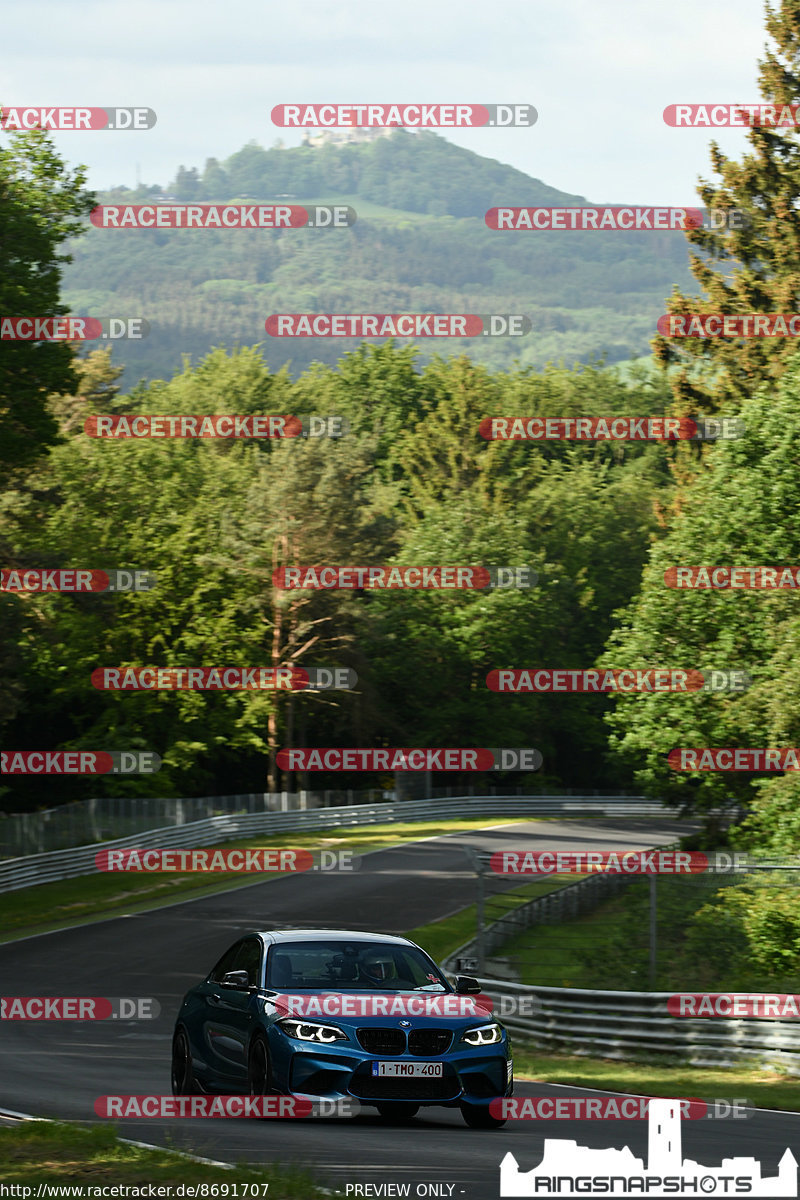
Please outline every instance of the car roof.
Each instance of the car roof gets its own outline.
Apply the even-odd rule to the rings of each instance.
[[[398,936],[367,931],[361,931],[330,929],[318,929],[298,928],[267,931],[257,931],[257,935],[266,941],[278,944],[288,942],[311,941],[378,941],[396,945],[407,946],[416,945],[408,939]]]

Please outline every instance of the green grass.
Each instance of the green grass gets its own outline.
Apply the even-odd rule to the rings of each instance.
[[[626,912],[626,897],[624,893],[600,904],[596,910],[556,925],[537,925],[516,935],[505,942],[498,952],[504,957],[514,959],[519,973],[519,982],[531,985],[583,988],[597,987],[596,974],[592,968],[581,963],[578,956],[583,952],[596,951],[601,938],[609,938]],[[618,987],[639,990],[647,988],[647,978],[632,974],[629,980],[619,982]]]
[[[542,986],[657,991],[796,991],[798,978],[790,972],[760,973],[737,959],[731,966],[731,955],[738,951],[735,937],[723,942],[725,928],[722,910],[719,925],[698,926],[694,916],[706,905],[717,903],[721,889],[738,886],[732,877],[707,875],[660,878],[657,885],[656,971],[650,979],[650,892],[647,880],[633,879],[618,896],[606,899],[594,910],[556,925],[538,925],[514,935],[503,945],[501,953],[513,962],[522,983]]]
[[[273,1166],[258,1168],[241,1165],[231,1169],[195,1162],[170,1150],[147,1149],[118,1142],[113,1125],[102,1125],[87,1129],[63,1122],[29,1121],[0,1129],[0,1160],[3,1164],[2,1184],[40,1184],[157,1186],[200,1183],[230,1186],[235,1183],[268,1184],[267,1200],[305,1200],[316,1191],[312,1176],[300,1168]]]
[[[711,1099],[746,1099],[756,1107],[800,1111],[800,1091],[798,1084],[777,1067],[771,1069],[745,1063],[733,1068],[703,1067],[657,1062],[622,1062],[577,1056],[544,1054],[514,1038],[514,1077],[545,1083],[555,1083],[584,1088],[651,1096]]]
[[[215,872],[210,883],[207,873],[170,873],[158,874],[125,872],[99,873],[0,894],[0,943],[37,933],[89,922],[100,917],[134,913],[283,877],[277,872],[264,874]],[[463,830],[478,829],[490,824],[527,819],[495,815],[462,819],[378,824],[353,828],[334,828],[328,831],[299,832],[217,844],[208,850],[239,847],[292,848],[349,850],[357,855]]]
[[[406,936],[423,946],[438,963],[442,961],[462,945],[476,936],[477,905],[470,905],[447,917],[406,932]],[[509,910],[585,876],[581,875],[555,876],[533,881],[520,887],[486,899],[484,909],[484,919],[487,926],[501,917]],[[500,952],[506,958],[505,945]]]

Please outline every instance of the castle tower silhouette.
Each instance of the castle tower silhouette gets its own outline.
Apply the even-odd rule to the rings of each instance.
[[[648,1169],[651,1173],[663,1175],[681,1173],[682,1160],[681,1119],[679,1102],[675,1100],[654,1098],[650,1100],[648,1130]]]

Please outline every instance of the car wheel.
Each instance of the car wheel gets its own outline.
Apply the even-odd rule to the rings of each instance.
[[[506,1118],[495,1118],[491,1113],[488,1106],[481,1106],[462,1103],[460,1107],[463,1119],[470,1128],[479,1129],[497,1129],[506,1124]]]
[[[251,1045],[248,1058],[248,1090],[250,1095],[266,1095],[272,1092],[272,1074],[270,1058],[267,1044],[263,1037],[256,1037]]]
[[[197,1094],[199,1090],[193,1072],[191,1053],[187,1034],[184,1029],[179,1029],[173,1038],[171,1077],[172,1094],[176,1096]]]
[[[401,1102],[390,1102],[377,1105],[378,1111],[382,1119],[389,1122],[401,1124],[409,1121],[414,1118],[419,1110],[419,1105]]]

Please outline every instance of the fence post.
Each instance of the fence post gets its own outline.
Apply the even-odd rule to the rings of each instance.
[[[649,923],[650,933],[649,956],[649,990],[655,990],[655,985],[657,961],[657,896],[656,883],[657,877],[652,873],[649,877],[650,907],[650,918]]]
[[[485,889],[482,865],[478,860],[477,864],[477,887],[476,920],[477,924],[476,935],[476,946],[478,962],[478,974],[482,977],[485,973],[485,946],[484,911]]]

